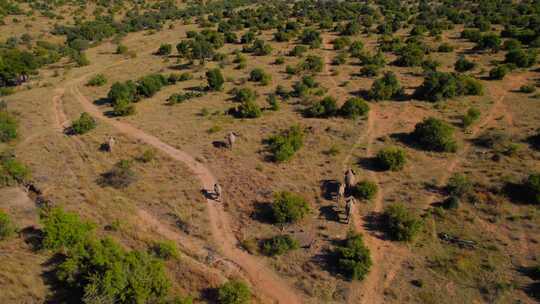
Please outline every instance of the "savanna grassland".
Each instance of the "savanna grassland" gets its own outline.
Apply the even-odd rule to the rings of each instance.
[[[540,299],[540,108],[538,52],[540,45],[540,1],[252,1],[164,1],[144,0],[90,1],[0,0],[0,303],[537,303]]]

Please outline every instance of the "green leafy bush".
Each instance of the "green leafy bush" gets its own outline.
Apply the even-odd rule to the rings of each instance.
[[[369,272],[372,264],[369,248],[365,246],[362,236],[356,233],[350,233],[347,238],[344,245],[336,247],[334,252],[337,258],[339,268],[343,273],[344,275],[353,280],[363,280]]]
[[[462,124],[464,128],[468,128],[470,126],[476,121],[479,119],[481,114],[479,110],[475,108],[471,107],[473,108],[469,108],[467,112],[462,118]]]
[[[4,110],[0,110],[0,142],[8,142],[17,138],[18,134],[17,130],[18,128],[18,123],[14,116],[8,112]]]
[[[280,224],[291,223],[297,222],[310,212],[310,209],[308,204],[303,197],[289,192],[283,191],[284,192],[279,192],[274,195],[274,201],[272,205],[272,211],[273,217],[275,222]]]
[[[78,119],[73,122],[71,127],[72,131],[76,134],[84,134],[95,128],[97,124],[94,118],[89,114],[85,112],[83,112]]]
[[[504,78],[510,71],[506,65],[498,65],[490,70],[489,73],[489,77],[492,79],[496,80],[500,80]]]
[[[469,71],[475,68],[476,66],[476,64],[474,62],[467,60],[464,56],[460,56],[456,62],[454,66],[454,69],[458,72],[464,72]]]
[[[382,78],[376,80],[373,84],[369,92],[369,97],[374,100],[386,100],[390,99],[395,98],[403,94],[403,90],[401,87],[397,78],[393,72],[386,72]]]
[[[422,47],[415,43],[409,43],[404,47],[399,50],[398,55],[399,56],[396,62],[397,65],[407,67],[420,66],[424,58],[425,52]]]
[[[359,117],[366,116],[369,111],[369,105],[366,101],[361,98],[357,97],[353,97],[348,99],[342,106],[339,111],[339,112],[343,117],[355,119]]]
[[[311,117],[324,118],[331,117],[336,115],[338,111],[338,107],[335,98],[331,97],[332,96],[328,96],[319,102],[317,102],[305,110],[304,113],[307,117]]]
[[[262,115],[262,111],[260,107],[255,101],[251,100],[247,100],[238,105],[234,110],[234,116],[238,117],[239,118],[257,118],[261,116]]]
[[[366,180],[362,181],[361,181],[356,184],[353,191],[353,195],[357,198],[364,200],[370,200],[374,198],[378,190],[378,187],[376,183]]]
[[[250,73],[250,77],[249,80],[251,81],[258,82],[262,85],[268,85],[272,79],[270,74],[268,74],[263,70],[259,68],[255,68],[257,69],[253,69]]]
[[[106,238],[101,240],[91,239],[68,251],[66,258],[57,268],[56,275],[59,281],[72,290],[74,297],[80,297],[79,302],[84,303],[118,303],[122,304],[135,303],[164,303],[171,284],[166,275],[163,262],[144,252],[134,251],[127,251],[111,239]]]
[[[438,52],[448,53],[453,52],[454,48],[453,46],[448,43],[443,43],[437,48]]]
[[[107,82],[105,75],[101,74],[97,74],[88,81],[87,84],[89,86],[102,86],[106,84]]]
[[[206,75],[208,84],[208,88],[212,91],[218,91],[222,90],[225,81],[220,69],[215,68],[217,69],[212,69],[206,72]]]
[[[453,136],[454,130],[449,124],[441,120],[431,117],[424,119],[421,123],[416,124],[415,129],[412,133],[412,138],[423,148],[427,150],[442,152],[455,152],[457,149],[457,144]]]
[[[397,171],[402,170],[406,162],[406,156],[405,151],[397,147],[388,147],[383,149],[378,152],[375,158],[378,166],[384,170],[388,170]]]
[[[233,96],[234,101],[241,103],[246,102],[251,102],[255,101],[257,97],[257,94],[253,89],[245,87],[244,88],[237,89],[239,88],[234,88],[231,93],[235,96]]]
[[[292,250],[298,249],[299,247],[298,241],[297,241],[288,235],[278,235],[266,240],[262,244],[262,252],[269,256],[281,255],[286,253]]]
[[[169,240],[165,240],[165,241],[156,242],[153,246],[152,248],[152,252],[158,257],[162,259],[167,260],[174,258],[178,258],[179,256],[179,252],[177,246],[175,242]]]
[[[65,211],[59,207],[55,207],[42,214],[41,219],[43,226],[43,231],[44,237],[42,243],[43,248],[52,250],[65,249],[72,249],[86,242],[91,235],[94,229],[94,224],[82,221],[77,214]]]
[[[0,240],[3,240],[9,238],[15,231],[15,227],[9,215],[3,211],[1,209],[0,212]]]
[[[113,107],[116,103],[121,102],[128,102],[128,103],[137,101],[138,98],[137,93],[137,85],[132,81],[128,81],[124,83],[118,82],[114,83],[108,93],[108,97],[113,105]]]
[[[165,86],[169,84],[169,83],[166,77],[160,74],[154,74],[143,77],[137,81],[137,94],[141,96],[148,97],[152,97]]]
[[[393,239],[399,241],[409,241],[413,240],[422,228],[422,221],[412,214],[406,209],[404,205],[400,204],[395,204],[386,208],[383,214],[383,221],[389,235]]]
[[[505,57],[505,62],[510,64],[514,64],[516,66],[521,68],[525,68],[530,67],[536,63],[537,54],[535,50],[531,50],[525,51],[520,48],[516,48],[509,50]]]
[[[172,45],[170,44],[161,44],[159,48],[156,53],[158,55],[163,56],[167,56],[171,54],[172,50]]]
[[[311,73],[317,73],[322,72],[322,71],[324,67],[324,62],[322,58],[318,56],[312,55],[308,55],[303,61],[299,63],[296,69],[298,71],[303,71]]]
[[[301,148],[303,144],[304,134],[303,130],[298,126],[294,126],[289,129],[271,137],[267,141],[267,143],[269,150],[272,154],[274,161],[279,162],[283,162],[288,160]]]
[[[463,95],[483,95],[483,86],[479,81],[470,76],[439,72],[430,72],[420,87],[418,87],[415,92],[415,96],[420,99],[434,102]]]
[[[130,102],[127,100],[123,99],[119,99],[114,103],[113,108],[113,114],[116,116],[127,116],[132,115],[136,113],[135,105]]]
[[[218,302],[221,304],[246,304],[250,302],[251,298],[251,292],[248,286],[243,282],[236,280],[231,280],[219,287],[218,292]]]

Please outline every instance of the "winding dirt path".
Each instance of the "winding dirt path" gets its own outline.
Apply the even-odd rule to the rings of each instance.
[[[301,303],[301,297],[294,292],[294,288],[274,273],[268,269],[264,263],[236,247],[237,241],[234,235],[231,228],[229,215],[225,211],[222,205],[211,199],[207,199],[209,220],[213,237],[223,254],[225,256],[239,266],[245,273],[252,283],[265,298],[271,299],[278,303]],[[86,112],[95,117],[107,123],[122,133],[128,136],[139,140],[160,150],[172,158],[185,164],[194,174],[200,181],[204,189],[213,189],[213,186],[217,181],[211,172],[204,165],[197,161],[190,155],[163,142],[156,137],[148,134],[126,123],[106,117],[99,109],[80,92],[78,88],[74,85],[70,90],[83,107]]]

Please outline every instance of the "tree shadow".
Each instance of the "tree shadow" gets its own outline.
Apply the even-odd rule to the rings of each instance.
[[[319,208],[319,210],[320,214],[324,216],[325,220],[329,221],[340,222],[339,213],[335,205],[327,205]]]
[[[188,63],[181,63],[183,64],[178,64],[170,65],[168,68],[172,70],[189,70],[192,66],[192,64]]]
[[[502,190],[505,195],[514,203],[519,204],[528,204],[529,194],[528,196],[528,191],[525,186],[519,183],[509,182],[508,182],[503,186]]]
[[[405,145],[410,148],[412,148],[418,150],[424,151],[424,150],[414,139],[411,133],[402,132],[400,133],[395,133],[390,135],[390,138]]]
[[[112,101],[110,98],[106,97],[102,98],[100,98],[94,101],[94,105],[98,106],[109,105],[113,102]]]
[[[270,224],[274,223],[274,218],[272,208],[272,204],[268,202],[260,202],[258,201],[254,203],[254,211],[251,215],[252,218],[262,223],[265,223]]]
[[[337,246],[343,246],[345,241],[341,240],[333,239],[329,248],[324,248],[320,253],[313,255],[310,261],[322,269],[334,276],[346,280],[346,278],[342,274],[339,268],[338,256],[330,249],[331,248]]]
[[[380,213],[372,212],[363,217],[364,223],[364,228],[373,236],[385,241],[392,240],[389,234],[385,224],[385,219],[384,214]]]
[[[227,148],[227,146],[228,146],[226,142],[222,141],[213,141],[212,144],[214,148],[223,149]]]
[[[322,195],[326,200],[335,200],[338,195],[338,193],[340,182],[336,180],[322,180],[321,183],[320,187]]]
[[[367,170],[377,172],[383,172],[385,171],[382,167],[377,164],[376,159],[375,157],[360,157],[358,161],[358,165],[365,170]]]

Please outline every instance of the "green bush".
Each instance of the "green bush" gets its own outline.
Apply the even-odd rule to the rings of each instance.
[[[378,190],[378,187],[376,183],[366,180],[357,183],[354,188],[353,193],[354,196],[359,199],[366,200],[370,200],[374,198]]]
[[[427,150],[442,152],[455,152],[457,149],[457,143],[453,137],[454,129],[447,123],[441,120],[431,117],[424,119],[421,123],[416,124],[415,129],[412,133],[412,138],[423,148]]]
[[[251,102],[255,101],[257,97],[257,94],[253,89],[245,87],[244,88],[237,89],[239,88],[234,88],[232,91],[234,101],[242,103],[245,102]]]
[[[536,174],[531,174],[523,183],[527,198],[534,204],[539,205],[540,205],[540,174],[538,173],[534,173]]]
[[[87,222],[83,222],[77,214],[65,211],[58,206],[47,211],[41,215],[41,221],[43,225],[43,232],[44,236],[42,242],[43,248],[53,250],[64,249],[62,250],[72,249],[86,242],[93,232],[94,228],[94,224]]]
[[[536,91],[536,87],[534,85],[530,84],[528,85],[522,85],[519,89],[520,92],[523,93],[528,94],[532,93]]]
[[[141,96],[148,97],[152,97],[165,86],[169,84],[168,80],[165,76],[158,74],[154,74],[143,77],[137,81],[137,94]]]
[[[138,98],[137,93],[137,85],[132,81],[128,81],[124,83],[118,82],[114,83],[108,93],[108,97],[113,105],[113,106],[120,101],[129,103],[137,101]]]
[[[172,45],[170,44],[161,44],[159,48],[156,53],[158,55],[163,56],[167,56],[171,54],[172,50]]]
[[[304,114],[308,117],[325,118],[335,116],[338,112],[338,108],[336,100],[332,96],[327,96],[321,101],[314,104],[305,110]]]
[[[506,55],[505,60],[506,63],[513,64],[518,67],[523,68],[530,67],[536,63],[537,54],[535,50],[524,51],[524,50],[520,48],[510,49]]]
[[[268,85],[272,79],[270,74],[268,74],[263,70],[259,68],[255,68],[257,69],[253,69],[250,73],[250,77],[249,80],[251,81],[258,82],[262,85]]]
[[[270,256],[281,255],[286,253],[292,250],[298,249],[299,247],[298,241],[297,241],[288,235],[278,235],[266,240],[262,244],[262,252],[266,255]]]
[[[344,275],[353,280],[363,280],[369,272],[372,264],[369,248],[365,246],[362,236],[356,233],[350,233],[347,238],[344,245],[345,246],[337,246],[334,252],[337,258],[339,268]]]
[[[8,112],[4,110],[0,110],[0,142],[8,142],[17,138],[18,134],[17,130],[18,128],[18,123],[14,116]]]
[[[406,209],[404,205],[400,204],[395,204],[386,208],[383,214],[383,221],[389,235],[393,239],[399,241],[409,241],[413,240],[422,228],[422,221],[412,214]]]
[[[171,284],[166,275],[163,262],[144,252],[134,251],[128,252],[111,239],[107,238],[101,240],[91,239],[67,252],[66,258],[58,267],[56,271],[57,279],[67,288],[73,291],[72,296],[80,303],[117,303],[121,304],[136,303],[164,303]]]
[[[258,104],[254,101],[250,100],[246,100],[239,105],[234,109],[234,115],[239,118],[257,118],[261,116],[262,115],[262,111]]]
[[[117,54],[127,54],[128,50],[128,47],[124,45],[120,44],[117,46],[116,53]]]
[[[223,76],[221,72],[221,70],[216,68],[217,69],[212,69],[206,72],[206,75],[208,84],[208,88],[212,91],[221,91],[225,82]]]
[[[251,299],[251,292],[248,286],[244,283],[240,281],[235,280],[231,280],[219,287],[218,292],[218,300],[219,304],[245,304],[250,303]]]
[[[127,100],[123,99],[119,99],[114,103],[113,108],[113,114],[116,116],[127,116],[135,114],[136,110],[135,109],[135,105],[130,102]]]
[[[397,147],[388,147],[383,149],[378,152],[375,158],[378,166],[384,170],[398,171],[402,170],[406,162],[406,156],[405,151]]]
[[[1,209],[0,211],[0,240],[3,240],[9,238],[15,231],[16,230],[14,225],[9,215],[3,211]]]
[[[404,47],[399,50],[398,54],[398,58],[395,63],[400,66],[409,67],[416,66],[420,66],[424,58],[425,52],[422,47],[415,43],[409,43]]]
[[[23,164],[16,160],[14,156],[8,153],[3,153],[0,157],[0,186],[10,186],[14,185],[18,183],[22,183],[28,179],[30,175],[30,170]]]
[[[158,257],[162,259],[167,260],[180,257],[179,256],[179,252],[177,246],[175,242],[169,240],[165,240],[165,241],[156,242],[153,246],[152,248],[152,252]]]
[[[445,209],[450,209],[454,210],[459,208],[460,202],[460,198],[455,196],[450,196],[443,202],[442,207]]]
[[[473,107],[471,108],[469,108],[467,112],[462,118],[462,124],[464,128],[468,128],[470,126],[476,121],[479,119],[481,114],[479,110]]]
[[[322,58],[318,56],[312,55],[308,55],[303,61],[299,63],[296,69],[298,71],[303,71],[311,73],[317,73],[322,72],[322,71],[324,67],[324,62]]]
[[[421,86],[416,89],[415,95],[418,99],[431,101],[433,102],[464,95],[483,95],[483,86],[479,81],[470,76],[439,72],[430,72],[427,76]]]
[[[403,90],[401,87],[397,78],[393,72],[386,72],[382,78],[376,80],[373,84],[369,92],[369,97],[374,100],[386,100],[390,99],[395,98],[403,94]]]
[[[88,81],[87,84],[89,86],[102,86],[106,84],[107,82],[105,75],[101,74],[97,74]]]
[[[500,80],[504,78],[510,71],[506,65],[500,65],[493,68],[489,71],[489,77],[492,79],[496,80]]]
[[[89,114],[85,112],[83,112],[78,119],[73,122],[71,127],[74,133],[77,134],[84,134],[95,128],[97,124],[96,123],[95,119]]]
[[[306,46],[302,45],[296,45],[288,54],[289,56],[302,57],[308,50],[308,48]]]
[[[366,116],[369,111],[369,105],[364,99],[357,97],[349,98],[342,106],[339,111],[340,115],[344,117],[348,118],[357,119],[355,118]]]
[[[464,56],[460,56],[456,62],[454,66],[454,69],[458,72],[464,72],[469,71],[475,68],[476,66],[476,64],[474,62],[467,60]]]
[[[275,223],[281,224],[298,222],[300,220],[310,212],[310,209],[308,204],[303,197],[289,192],[283,191],[284,192],[279,192],[274,195],[274,201],[272,205],[272,212]]]
[[[288,160],[301,148],[303,144],[304,134],[303,130],[298,126],[294,126],[289,129],[271,137],[267,141],[267,143],[269,150],[272,154],[274,161],[279,162],[283,162]]]

